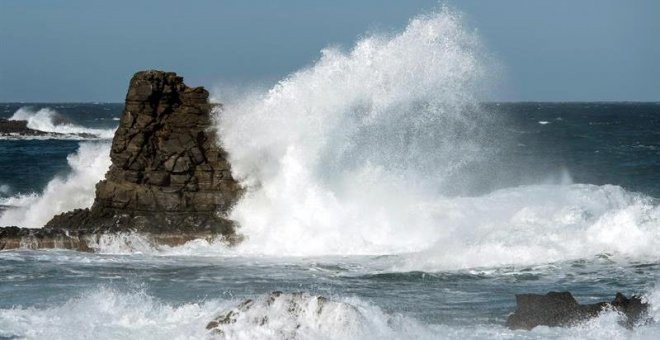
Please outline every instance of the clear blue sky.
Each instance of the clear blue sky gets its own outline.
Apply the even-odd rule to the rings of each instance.
[[[269,1],[265,0],[205,1],[139,0],[0,0],[0,101],[123,101],[128,80],[134,71],[153,68],[177,71],[191,85],[242,84],[272,82],[316,60],[322,47],[338,44],[349,47],[356,38],[368,31],[390,31],[403,28],[411,17],[438,7],[438,2],[431,0],[334,0],[330,1],[296,0]],[[660,101],[660,1],[625,0],[564,0],[542,1],[518,0],[450,0],[445,3],[465,13],[468,27],[478,31],[488,50],[503,67],[501,83],[494,95],[495,100],[550,101],[628,100]]]

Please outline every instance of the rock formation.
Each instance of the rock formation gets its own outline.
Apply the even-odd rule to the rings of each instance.
[[[28,122],[24,120],[9,120],[0,118],[0,137],[7,137],[11,138],[18,137],[31,137],[54,138],[60,138],[64,136],[72,136],[82,138],[98,138],[98,136],[86,133],[76,133],[66,134],[53,132],[49,132],[37,130],[28,127]]]
[[[364,322],[365,318],[358,309],[349,304],[331,300],[321,296],[317,296],[304,293],[285,293],[277,291],[267,295],[261,296],[253,300],[247,299],[235,307],[222,313],[207,324],[206,328],[212,333],[230,338],[234,337],[236,333],[249,337],[244,333],[246,329],[252,330],[256,334],[274,334],[276,338],[289,339],[295,339],[319,333],[310,332],[310,328],[316,328],[323,327],[327,320],[342,320],[346,325],[345,329],[358,330]],[[333,335],[337,336],[336,329]]]
[[[43,136],[48,134],[42,131],[31,129],[27,127],[27,121],[18,121],[14,120],[0,119],[0,136]]]
[[[532,294],[516,294],[517,310],[508,317],[506,324],[510,329],[521,329],[530,330],[539,325],[555,327],[571,326],[595,317],[606,308],[611,308],[621,313],[625,318],[623,325],[629,328],[637,324],[645,318],[649,307],[647,303],[643,303],[639,297],[633,296],[629,299],[619,292],[613,301],[582,305],[577,302],[570,292],[550,292],[546,295]]]
[[[111,154],[112,164],[104,179],[97,184],[95,201],[90,209],[80,209],[57,215],[42,229],[44,233],[60,230],[88,235],[121,232],[138,232],[158,235],[162,239],[180,240],[215,235],[234,236],[234,224],[223,216],[236,201],[241,193],[239,185],[232,177],[226,154],[217,144],[217,138],[211,127],[212,121],[211,112],[213,105],[208,102],[208,92],[202,87],[191,88],[185,85],[182,78],[171,72],[143,71],[135,74],[131,80],[126,98],[125,107],[112,143]]]

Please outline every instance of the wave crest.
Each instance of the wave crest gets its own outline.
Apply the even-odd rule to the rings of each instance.
[[[110,144],[106,142],[86,142],[80,144],[79,150],[74,154],[69,155],[67,159],[71,172],[65,177],[56,177],[51,180],[40,194],[33,193],[29,194],[21,194],[3,199],[1,204],[9,207],[0,213],[0,226],[19,226],[33,228],[44,226],[51,218],[57,214],[79,208],[86,208],[92,206],[95,195],[95,186],[103,177],[110,166]]]
[[[52,138],[56,137],[62,139],[112,139],[114,135],[114,129],[100,129],[90,128],[74,124],[68,121],[60,114],[56,111],[50,108],[42,108],[37,111],[32,110],[30,107],[20,107],[8,120],[20,120],[27,121],[27,127],[31,129],[51,133],[62,134],[57,136],[50,135],[46,138]],[[39,137],[29,137],[32,138],[41,138]]]

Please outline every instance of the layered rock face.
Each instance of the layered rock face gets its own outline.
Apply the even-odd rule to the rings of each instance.
[[[157,71],[137,72],[131,80],[123,113],[112,143],[111,156],[112,164],[104,180],[97,184],[95,201],[91,209],[78,210],[56,216],[46,226],[51,228],[82,229],[98,231],[134,231],[156,233],[217,233],[226,235],[234,233],[231,221],[219,215],[228,210],[236,201],[241,192],[239,185],[232,177],[225,153],[217,144],[217,138],[211,128],[211,112],[213,105],[208,102],[208,92],[201,87],[191,88],[185,85],[182,78],[173,73]]]
[[[214,106],[208,102],[208,92],[201,87],[191,88],[185,85],[182,78],[171,72],[146,71],[136,73],[131,79],[124,110],[113,140],[110,157],[112,164],[104,179],[97,184],[95,200],[91,208],[74,210],[56,216],[41,229],[27,229],[12,227],[0,228],[0,249],[26,248],[66,248],[92,251],[91,245],[103,235],[115,233],[136,232],[149,234],[154,242],[175,245],[197,238],[222,236],[233,242],[240,240],[235,233],[233,223],[224,216],[241,195],[241,188],[232,177],[226,154],[217,144],[217,137],[211,127],[212,121],[211,112]]]

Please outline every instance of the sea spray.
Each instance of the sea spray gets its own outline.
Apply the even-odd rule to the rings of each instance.
[[[67,161],[71,169],[69,174],[64,177],[56,176],[50,181],[40,194],[20,194],[3,200],[2,204],[10,207],[0,214],[0,225],[5,226],[10,225],[33,228],[44,226],[54,215],[78,208],[86,208],[91,206],[94,200],[96,182],[101,180],[111,164],[109,156],[110,144],[106,142],[83,142],[76,153],[68,156]]]
[[[277,301],[271,304],[263,303],[269,296],[257,295],[249,297],[260,306],[235,317],[237,322],[225,324],[223,333],[206,330],[206,325],[217,316],[234,308],[242,300],[211,298],[200,301],[173,304],[164,302],[142,289],[119,289],[102,285],[83,292],[59,305],[27,307],[18,306],[0,309],[0,336],[8,338],[48,339],[115,339],[124,337],[146,339],[179,338],[258,339],[400,339],[404,338],[423,339],[548,339],[655,339],[659,330],[657,323],[640,325],[633,330],[627,329],[619,323],[620,315],[612,311],[605,311],[595,318],[571,327],[537,327],[530,331],[512,331],[502,326],[476,321],[469,324],[429,324],[403,314],[389,313],[364,299],[353,297],[328,297],[334,300],[323,313],[318,313],[314,298],[307,294],[301,294],[310,301],[301,305],[299,310],[291,311]]]
[[[20,107],[8,120],[22,120],[27,121],[28,128],[45,132],[63,134],[60,138],[73,139],[81,138],[90,139],[111,139],[114,134],[114,129],[106,129],[90,128],[78,125],[68,121],[61,116],[58,112],[53,109],[46,107],[35,111],[29,107]],[[80,136],[81,134],[88,136],[97,136],[93,138]],[[52,136],[47,137],[52,139]]]
[[[438,195],[437,190],[474,161],[484,156],[486,147],[479,138],[479,122],[472,117],[481,113],[475,96],[484,72],[478,38],[462,27],[460,17],[446,9],[438,13],[418,17],[412,20],[403,32],[390,36],[374,35],[362,38],[349,53],[334,49],[323,49],[321,59],[311,67],[292,74],[263,95],[228,104],[220,116],[219,128],[223,146],[229,151],[233,172],[250,191],[234,209],[231,217],[238,221],[248,240],[243,247],[274,254],[372,254],[416,251],[430,246],[436,237],[430,237],[436,228],[435,217],[427,207]]]
[[[502,188],[486,194],[455,196],[450,189],[470,184],[473,175],[494,176],[491,159],[507,151],[506,129],[492,133],[493,118],[476,103],[479,85],[487,71],[477,37],[462,27],[460,17],[447,10],[413,19],[403,32],[390,36],[371,35],[359,40],[351,51],[326,49],[315,65],[292,74],[265,93],[229,101],[217,119],[222,144],[229,153],[233,173],[248,190],[231,215],[247,239],[234,250],[238,253],[283,256],[362,255],[406,254],[391,270],[437,270],[513,264],[543,263],[589,257],[605,253],[631,257],[660,257],[660,209],[654,199],[613,186],[573,184],[568,169],[537,180],[539,185]],[[525,164],[503,164],[511,169]]]
[[[380,308],[358,298],[342,298],[337,301],[327,301],[321,313],[317,312],[318,306],[308,294],[301,295],[310,302],[302,304],[297,315],[279,301],[266,305],[267,296],[252,297],[261,305],[238,316],[236,322],[225,325],[223,333],[206,330],[206,324],[221,313],[229,310],[242,301],[211,299],[205,301],[177,305],[165,304],[141,290],[128,292],[106,287],[98,287],[66,302],[60,306],[45,308],[22,308],[0,309],[0,336],[5,337],[65,339],[115,339],[124,337],[146,339],[180,338],[259,339],[398,339],[410,337],[430,339],[437,335],[421,323],[413,319],[384,312]]]

